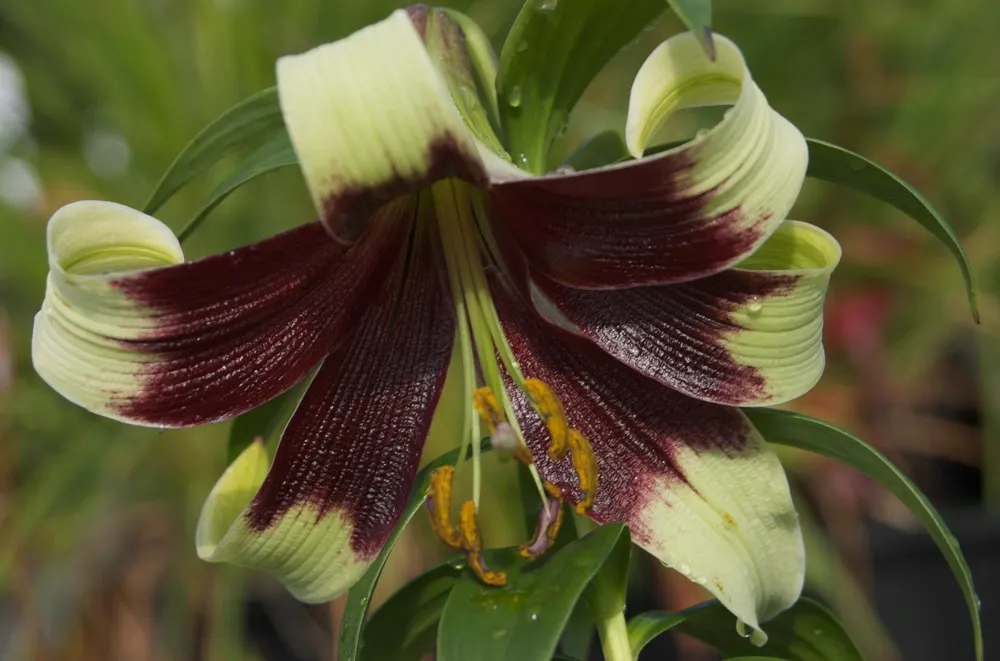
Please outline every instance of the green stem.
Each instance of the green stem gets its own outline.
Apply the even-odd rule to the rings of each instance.
[[[591,615],[597,627],[605,661],[633,661],[624,614],[624,575],[615,575],[614,569],[606,564],[599,571],[587,589],[586,596]],[[574,522],[579,538],[596,528],[596,524],[585,517],[573,514]]]
[[[633,657],[629,641],[624,612],[620,611],[610,617],[596,622],[605,661],[632,661]]]

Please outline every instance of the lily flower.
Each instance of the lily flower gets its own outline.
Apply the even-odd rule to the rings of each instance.
[[[502,585],[506,577],[484,565],[477,513],[483,497],[478,440],[486,436],[530,466],[542,503],[536,535],[521,548],[527,558],[545,552],[561,523],[564,502],[599,523],[626,521],[637,545],[708,589],[746,625],[755,629],[799,598],[805,552],[782,464],[738,407],[778,404],[806,392],[823,372],[822,303],[840,249],[828,233],[786,218],[804,179],[808,150],[800,132],[770,107],[733,42],[717,35],[712,61],[689,33],[670,38],[653,52],[637,74],[629,101],[625,142],[635,159],[586,171],[533,174],[515,164],[477,95],[468,45],[476,28],[446,12],[416,6],[341,40],[277,62],[277,86],[283,117],[320,220],[237,250],[187,263],[172,231],[149,215],[107,201],[79,201],[57,211],[48,224],[49,278],[33,337],[33,360],[39,374],[67,399],[104,416],[140,425],[175,428],[224,420],[252,410],[313,375],[270,463],[259,443],[246,450],[217,482],[204,507],[195,543],[200,557],[268,571],[302,601],[319,602],[338,596],[358,580],[393,530],[407,501],[432,419],[457,415],[473,462],[473,497],[452,511],[452,466],[434,473],[428,506],[441,540],[467,553],[472,568],[486,584]],[[668,151],[643,156],[654,132],[679,108],[730,104],[719,125]],[[441,398],[446,378],[454,381],[455,398]]]

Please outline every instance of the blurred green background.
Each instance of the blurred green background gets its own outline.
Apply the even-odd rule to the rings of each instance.
[[[0,658],[89,660],[328,659],[334,653],[339,605],[300,608],[267,579],[200,563],[193,554],[193,530],[202,501],[225,465],[228,425],[159,433],[100,420],[59,398],[34,373],[30,364],[31,319],[42,298],[46,273],[45,222],[58,206],[82,198],[108,199],[139,207],[181,147],[220,111],[272,83],[274,58],[344,36],[404,3],[370,0],[0,0]],[[1000,611],[991,603],[1000,586],[1000,520],[990,512],[1000,506],[1000,222],[1000,47],[1000,14],[989,0],[716,0],[715,28],[741,44],[755,78],[773,105],[808,135],[839,143],[889,167],[927,194],[962,236],[979,283],[983,325],[973,327],[959,274],[949,254],[918,226],[894,210],[845,190],[808,182],[794,215],[829,229],[845,247],[827,307],[828,372],[816,390],[792,405],[859,433],[897,461],[933,498],[963,543],[984,601],[984,628],[1000,625]],[[800,454],[786,454],[810,537],[809,589],[834,606],[872,659],[971,659],[970,629],[946,567],[901,506],[863,478],[839,466]],[[229,198],[185,247],[191,258],[246,243],[313,219],[300,174],[289,169],[258,180]],[[561,154],[600,130],[623,127],[630,79],[656,43],[682,27],[667,13],[618,56],[586,93],[556,151]],[[703,598],[696,588],[640,556],[629,610],[679,607]],[[378,592],[382,597],[441,554],[419,525],[408,532]],[[521,3],[511,0],[449,2],[477,19],[499,46]],[[159,215],[178,230],[236,160],[184,189]],[[712,659],[712,654],[687,641],[666,639],[652,658]],[[694,112],[676,119],[672,137],[692,135],[707,117]]]

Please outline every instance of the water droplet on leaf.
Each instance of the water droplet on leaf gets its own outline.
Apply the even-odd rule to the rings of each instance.
[[[754,315],[758,314],[762,311],[763,305],[761,298],[757,296],[752,296],[749,300],[747,304],[747,309],[749,313]]]
[[[519,42],[516,48],[516,52],[522,52],[526,51],[529,47],[529,45],[527,41],[522,41],[520,42]]]
[[[515,108],[519,107],[521,103],[521,87],[514,85],[516,86],[511,87],[508,93],[508,101],[509,105]]]
[[[544,12],[548,12],[553,11],[557,8],[558,4],[558,0],[542,0],[539,5],[539,10]]]

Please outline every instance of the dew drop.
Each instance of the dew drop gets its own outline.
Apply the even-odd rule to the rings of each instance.
[[[533,612],[532,614],[531,612],[530,619],[533,621],[537,621],[538,617],[538,613],[537,612]]]
[[[691,576],[691,569],[687,564],[682,564],[677,567],[678,571],[685,576]]]
[[[561,165],[555,169],[555,174],[565,175],[572,174],[576,172],[575,168],[570,165]]]
[[[519,107],[521,103],[521,88],[515,85],[511,87],[508,93],[508,101],[509,105],[515,108]]]
[[[363,607],[367,605],[368,599],[367,597],[362,597],[360,600],[360,605]]]
[[[752,296],[749,300],[747,304],[747,308],[748,312],[754,315],[758,314],[762,311],[763,305],[761,298],[757,296]]]
[[[523,154],[519,155],[518,160],[520,164],[523,168],[527,168],[529,164],[529,160],[526,154]]]
[[[745,639],[750,639],[751,635],[751,632],[743,622],[737,619],[736,624],[736,630],[738,635]]]
[[[704,577],[700,576],[694,579],[694,580],[697,584],[702,585],[706,585],[708,580]]]
[[[516,48],[517,53],[518,52],[523,52],[529,49],[529,45],[527,41],[522,41],[520,42],[519,42]]]
[[[695,137],[695,139],[700,139],[707,135],[709,130],[705,129],[700,129],[696,132]]]
[[[558,0],[542,0],[538,7],[539,10],[545,12],[550,12],[555,10],[558,6]]]

